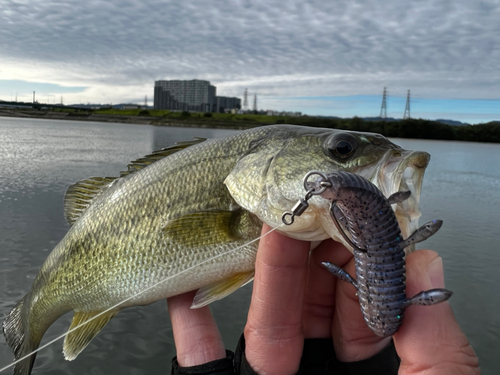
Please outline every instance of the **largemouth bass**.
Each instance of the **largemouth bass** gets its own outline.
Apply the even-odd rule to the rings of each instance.
[[[274,227],[281,225],[281,217],[303,194],[302,178],[309,170],[320,170],[326,173],[346,171],[360,175],[374,183],[386,197],[400,190],[412,190],[411,198],[398,204],[395,210],[404,237],[418,227],[420,187],[429,158],[428,153],[403,150],[382,136],[375,134],[285,125],[256,128],[220,139],[188,141],[154,153],[134,162],[118,177],[94,177],[72,185],[65,195],[65,217],[72,226],[66,235],[47,258],[28,293],[12,310],[3,323],[4,336],[18,359],[37,349],[46,329],[62,315],[73,310],[74,316],[69,330],[94,317],[91,322],[69,333],[65,338],[63,351],[66,359],[73,360],[106,324],[123,308],[136,305],[145,305],[161,299],[198,289],[192,307],[201,307],[225,296],[252,280],[258,242],[248,243],[259,237],[262,221]],[[329,201],[315,196],[309,202],[309,208],[290,226],[283,226],[278,229],[291,237],[311,241],[320,241],[331,237],[338,241],[346,242],[334,227],[329,211]],[[14,373],[25,375],[32,371],[35,354],[15,365]],[[120,305],[101,315],[106,310],[115,305]]]

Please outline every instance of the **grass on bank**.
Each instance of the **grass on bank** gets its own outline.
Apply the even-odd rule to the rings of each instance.
[[[178,119],[182,119],[210,121],[212,120],[221,121],[238,121],[266,123],[276,123],[277,120],[284,120],[287,118],[283,116],[274,116],[247,114],[211,113],[189,112],[183,112],[164,110],[156,110],[148,109],[150,110],[136,109],[125,110],[115,109],[103,109],[92,111],[96,114],[131,116],[145,116],[160,117]]]
[[[140,115],[155,116],[180,120],[199,121],[208,124],[212,121],[232,123],[279,124],[291,124],[330,128],[377,133],[390,137],[425,139],[470,141],[500,143],[500,122],[492,122],[486,124],[455,126],[429,120],[417,119],[411,119],[391,121],[367,121],[357,117],[349,118],[334,118],[303,116],[299,117],[277,116],[272,116],[253,114],[194,113],[186,112],[174,112],[166,110],[108,110],[96,111],[95,113],[135,116]]]
[[[88,113],[129,117],[134,116],[146,116],[179,122],[180,127],[185,120],[191,123],[199,123],[209,127],[212,122],[217,126],[226,123],[228,128],[234,127],[241,128],[271,124],[293,124],[300,125],[377,133],[390,137],[422,139],[451,140],[500,143],[500,122],[496,121],[484,124],[455,126],[429,120],[417,119],[411,119],[391,121],[368,121],[357,117],[351,118],[333,118],[304,116],[298,117],[240,114],[202,113],[176,112],[165,110],[149,110],[135,109],[131,110],[106,109],[102,110],[86,111]]]

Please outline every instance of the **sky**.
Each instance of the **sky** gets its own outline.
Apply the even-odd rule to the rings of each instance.
[[[471,123],[500,120],[500,0],[424,0],[412,1],[390,0],[105,0],[0,0],[0,100],[31,101],[35,90],[38,102],[61,103],[144,103],[146,95],[151,106],[155,80],[184,79],[206,79],[217,87],[217,95],[243,97],[244,90],[248,89],[251,106],[256,93],[259,109],[298,111],[311,115],[350,117],[370,117],[379,116],[383,89],[387,87],[387,114],[391,117],[402,118],[408,89],[411,94],[411,117],[432,119],[445,118]]]

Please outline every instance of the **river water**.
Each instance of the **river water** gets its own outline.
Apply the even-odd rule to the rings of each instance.
[[[195,137],[220,137],[236,131],[230,130],[160,127],[140,125],[6,118],[0,118],[0,320],[29,289],[42,263],[69,228],[63,217],[63,197],[68,185],[91,176],[116,176],[128,162],[160,148]],[[500,300],[498,290],[500,283],[500,247],[496,238],[500,228],[500,145],[458,142],[393,139],[404,148],[429,152],[433,156],[425,176],[421,200],[422,222],[440,218],[445,222],[440,232],[421,245],[438,251],[444,260],[446,287],[455,292],[450,302],[460,323],[477,353],[484,374],[500,374],[499,348],[500,330]],[[170,372],[170,358],[176,355],[165,300],[149,306],[125,309],[111,321],[74,362],[64,361],[62,354],[62,340],[39,352],[33,374],[164,374]],[[228,349],[234,349],[244,326],[250,300],[251,286],[246,286],[227,298],[211,305]],[[69,314],[55,322],[46,333],[42,344],[66,331],[71,319]],[[0,334],[0,368],[12,362],[12,352]]]

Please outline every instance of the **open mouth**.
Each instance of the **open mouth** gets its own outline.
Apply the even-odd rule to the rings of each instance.
[[[398,191],[411,191],[411,196],[403,202],[392,205],[400,226],[403,238],[408,238],[418,227],[418,220],[421,215],[420,206],[419,202],[424,174],[430,159],[429,153],[418,151],[409,151],[398,149],[400,150],[392,150],[387,153],[376,174],[371,176],[376,184],[386,197]],[[415,250],[415,245],[411,245],[404,250],[407,254]]]

